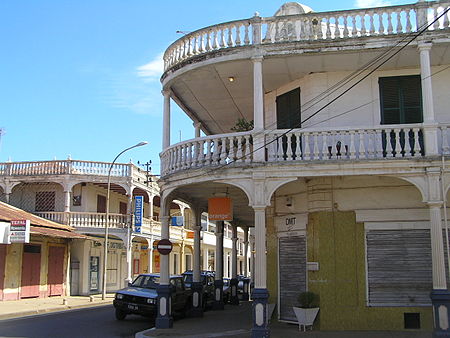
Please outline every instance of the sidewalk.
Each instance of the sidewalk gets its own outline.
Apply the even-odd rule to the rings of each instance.
[[[105,300],[101,299],[101,295],[85,296],[68,296],[64,297],[62,296],[43,298],[33,298],[10,301],[4,301],[0,302],[0,320],[40,314],[79,308],[92,307],[111,304],[114,298],[114,294],[108,294]]]
[[[136,338],[166,337],[201,338],[217,337],[246,338],[250,337],[252,324],[251,313],[251,302],[243,302],[238,306],[226,305],[224,311],[209,311],[205,312],[203,318],[187,318],[175,321],[172,329],[150,329],[136,334]],[[270,325],[271,337],[282,338],[300,337],[302,336],[310,338],[431,338],[431,332],[423,331],[315,331],[299,332],[298,325],[282,323],[273,319]]]

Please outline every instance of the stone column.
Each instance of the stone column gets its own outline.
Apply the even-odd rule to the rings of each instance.
[[[208,264],[209,266],[208,261],[209,260],[208,253],[208,249],[206,248],[205,247],[204,252],[203,262],[204,268],[202,269],[207,270],[209,269]]]
[[[170,146],[170,118],[171,120],[170,113],[170,91],[166,90],[163,90],[162,93],[164,97],[163,116],[163,133],[162,146],[162,150],[164,150]]]
[[[238,261],[237,256],[237,243],[238,239],[237,232],[237,226],[233,225],[232,228],[232,256],[231,260],[232,272],[230,283],[231,293],[230,299],[230,303],[234,305],[239,305],[238,290],[238,281],[237,277],[238,273],[237,268]]]
[[[425,155],[435,155],[439,154],[438,148],[437,137],[438,124],[435,119],[433,100],[432,84],[430,60],[430,52],[432,44],[428,42],[419,42],[418,47],[420,54],[421,84],[422,89],[423,111],[423,120]]]
[[[433,289],[431,293],[431,297],[433,309],[434,321],[434,332],[433,337],[446,337],[450,336],[450,293],[447,289],[444,252],[443,235],[441,208],[443,204],[440,181],[440,168],[427,168],[428,190],[428,202],[430,217],[430,231],[432,255],[432,265]]]
[[[213,305],[214,310],[224,310],[223,293],[223,234],[224,222],[219,220],[216,224],[216,240],[215,263],[215,279],[214,283],[215,289],[215,297]]]
[[[160,284],[157,289],[158,299],[158,312],[155,324],[156,328],[171,328],[173,325],[173,320],[171,312],[171,299],[169,283],[169,255],[160,255]],[[170,201],[167,201],[165,197],[161,193],[161,239],[169,239],[169,219],[170,221],[169,211]]]
[[[203,286],[201,280],[201,271],[200,267],[201,251],[201,212],[198,208],[194,210],[193,209],[195,224],[193,228],[194,232],[194,242],[193,265],[193,278],[192,289],[193,293],[192,300],[192,308],[190,312],[191,316],[196,317],[203,317]]]
[[[253,145],[254,153],[253,155],[254,161],[265,161],[264,136],[262,132],[264,128],[264,100],[263,79],[262,66],[263,56],[257,57],[252,57],[253,65],[253,73],[254,91],[253,95],[254,121],[254,127],[253,131],[257,133],[253,138]]]
[[[153,220],[154,212],[154,206],[153,201],[154,195],[149,195],[149,216],[150,220]]]
[[[265,206],[254,206],[255,218],[255,259],[254,282],[255,284],[252,295],[253,303],[253,320],[252,337],[269,337],[270,333],[268,323],[268,308],[267,304],[269,295],[267,288],[266,241]]]
[[[245,227],[244,230],[244,271],[243,273],[245,277],[249,276],[248,271],[248,257],[249,231],[248,227]],[[243,285],[243,289],[242,300],[246,301],[249,300],[249,286],[250,280],[247,278],[244,281]]]
[[[149,251],[148,264],[148,271],[149,273],[153,273],[153,254],[154,236],[152,232],[150,240],[148,240],[149,246],[148,253]],[[153,232],[153,229],[152,230]]]
[[[199,138],[201,134],[201,123],[199,122],[195,122],[193,123],[195,130],[195,138]]]

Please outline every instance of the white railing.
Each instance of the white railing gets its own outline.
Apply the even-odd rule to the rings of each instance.
[[[242,133],[225,134],[209,136],[180,143],[168,148],[162,153],[161,158],[162,173],[165,174],[185,169],[226,164],[231,161],[251,163],[253,158],[253,141],[250,132],[240,132]]]
[[[269,162],[286,161],[294,161],[331,160],[387,158],[419,157],[424,155],[423,133],[420,125],[385,125],[377,128],[351,128],[344,130],[335,129],[317,130],[278,130],[267,133],[266,142]]]
[[[166,70],[192,57],[224,49],[253,45],[303,41],[344,39],[409,33],[416,32],[430,23],[450,6],[450,1],[435,1],[433,2],[420,2],[408,5],[316,13],[263,18],[256,16],[250,19],[240,20],[210,26],[190,33],[179,39],[169,46],[164,55],[164,69]],[[428,30],[448,29],[450,25],[448,12],[432,25]]]
[[[53,161],[43,161],[21,162],[10,162],[0,163],[0,175],[17,176],[28,176],[51,175],[64,175],[68,174],[75,175],[92,175],[107,176],[111,163],[105,162],[77,161],[79,160],[57,160]],[[130,176],[132,164],[125,164],[115,163],[112,168],[111,172],[111,176]]]
[[[348,128],[300,129],[265,131],[264,139],[265,157],[262,161],[274,162],[328,160],[363,160],[377,158],[398,158],[419,157],[425,155],[423,136],[423,128],[421,124],[408,125],[385,125],[377,127]],[[253,147],[253,140],[261,137],[261,133],[252,135],[252,132],[208,136],[176,144],[161,152],[161,165],[162,175],[168,174],[188,169],[226,165],[233,163],[251,163],[255,162],[253,155],[258,149]],[[450,152],[449,142],[442,142],[442,152]],[[445,127],[441,127],[443,137],[448,141],[450,134]]]
[[[53,221],[58,223],[65,224],[72,226],[76,228],[81,227],[104,228],[106,221],[106,213],[80,212],[35,212],[35,214],[39,216]],[[108,228],[125,228],[127,225],[128,219],[127,215],[119,214],[111,214],[110,212],[109,217]]]

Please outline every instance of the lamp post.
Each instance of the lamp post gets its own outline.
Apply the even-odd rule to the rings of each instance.
[[[111,170],[115,162],[119,157],[121,155],[127,151],[134,148],[146,145],[149,142],[144,141],[123,150],[116,156],[111,164],[110,164],[108,172],[107,189],[106,208],[105,231],[104,256],[103,254],[103,270],[102,293],[102,300],[105,300],[106,296],[106,289],[107,267],[108,241],[108,236],[109,214],[109,210],[110,188]]]

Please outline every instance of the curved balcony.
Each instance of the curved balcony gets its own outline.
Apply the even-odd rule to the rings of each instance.
[[[272,45],[281,43],[322,41],[329,42],[350,39],[359,39],[367,37],[376,37],[397,35],[420,31],[424,26],[428,30],[441,30],[450,28],[448,12],[432,25],[426,26],[450,6],[450,1],[435,1],[433,2],[419,2],[415,4],[352,10],[302,14],[262,18],[258,16],[248,19],[232,21],[207,27],[190,33],[179,39],[169,46],[164,55],[164,68],[165,72],[199,56],[220,51],[232,51],[237,48],[260,45]]]
[[[176,144],[166,149],[160,154],[161,160],[161,176],[183,171],[218,166],[271,162],[284,163],[288,162],[305,163],[317,161],[361,161],[375,159],[394,159],[417,158],[427,156],[427,150],[424,143],[424,129],[422,124],[386,125],[376,127],[308,129],[254,131],[210,136],[198,138]],[[439,129],[435,129],[440,147],[439,154],[450,155],[448,126],[441,125]]]

